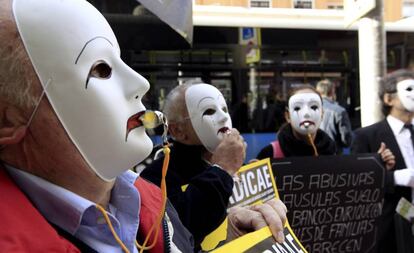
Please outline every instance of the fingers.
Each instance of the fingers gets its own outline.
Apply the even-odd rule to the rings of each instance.
[[[262,227],[266,226],[266,225],[261,214],[246,207],[233,207],[228,210],[228,221],[229,223],[227,240],[231,240],[237,237],[241,236],[250,231],[255,230],[255,227]]]
[[[386,146],[384,142],[381,142],[381,144],[379,150],[376,152],[380,154],[386,149]]]
[[[251,207],[251,209],[257,211],[261,213],[264,220],[256,221],[258,225],[262,225],[263,221],[267,225],[268,225],[274,237],[279,243],[283,243],[284,239],[284,232],[283,234],[284,225],[287,220],[286,214],[287,210],[286,206],[279,200],[274,199],[267,202],[261,205],[256,205]]]
[[[382,160],[385,164],[386,169],[388,170],[392,169],[395,165],[395,157],[391,150],[387,148],[385,144],[382,142],[379,150],[378,151],[379,155],[380,154]]]
[[[234,207],[229,210],[228,216],[229,224],[228,229],[228,233],[231,237],[235,237],[240,236],[249,231],[255,231],[264,227],[269,226],[273,236],[277,242],[282,243],[284,242],[284,225],[287,220],[286,215],[287,209],[285,205],[279,200],[273,199],[263,204],[246,207]]]
[[[387,149],[381,153],[381,157],[384,162],[390,161],[391,160],[395,160],[395,157],[392,152],[388,149]]]

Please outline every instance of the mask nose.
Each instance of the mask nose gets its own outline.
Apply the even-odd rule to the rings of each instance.
[[[120,75],[122,84],[122,88],[125,96],[128,100],[132,100],[133,101],[138,100],[140,101],[149,89],[149,84],[148,80],[135,71],[123,62],[122,61],[121,66],[123,70]]]
[[[304,107],[303,110],[304,110],[303,115],[303,117],[307,119],[308,118],[310,118],[310,112],[308,107]]]
[[[228,114],[226,113],[221,109],[219,109],[219,122],[222,123],[226,123],[228,120]]]

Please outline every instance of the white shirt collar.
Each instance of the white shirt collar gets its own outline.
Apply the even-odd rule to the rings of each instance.
[[[95,211],[95,203],[88,200],[68,190],[41,178],[21,170],[16,169],[9,165],[5,164],[6,169],[15,182],[29,198],[33,202],[36,207],[48,221],[62,228],[72,235],[74,235],[80,227],[84,214],[88,212]],[[130,185],[134,183],[138,175],[131,171],[126,171],[117,178],[113,191],[116,191],[125,184]],[[116,197],[115,202],[119,201]],[[135,215],[139,215],[137,211]]]
[[[390,126],[395,136],[399,135],[404,128],[405,123],[399,119],[391,115],[388,115],[386,119]],[[414,124],[414,119],[410,122],[413,124]]]

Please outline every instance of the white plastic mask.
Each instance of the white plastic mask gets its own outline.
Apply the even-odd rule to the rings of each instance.
[[[412,79],[408,79],[397,83],[397,90],[398,96],[401,102],[405,109],[411,112],[414,112],[414,80]]]
[[[149,82],[126,65],[120,58],[120,50],[113,32],[104,17],[91,5],[87,1],[79,0],[14,0],[13,10],[19,32],[37,74],[45,90],[46,95],[61,123],[74,144],[95,173],[103,179],[109,181],[113,179],[147,157],[152,149],[152,143],[142,127],[135,128],[135,117],[130,117],[145,109],[141,102],[143,96],[149,88]]]
[[[228,112],[227,105],[223,96],[219,90],[213,86],[208,84],[198,84],[189,87],[186,91],[185,96],[186,105],[192,125],[198,137],[207,150],[213,152],[220,142],[224,133],[232,128],[232,124],[230,116]]]
[[[303,135],[312,134],[316,133],[319,126],[321,122],[322,116],[322,103],[320,97],[316,94],[312,92],[307,93],[299,93],[294,95],[290,97],[289,102],[289,110],[290,118],[292,123],[292,127],[298,132]]]

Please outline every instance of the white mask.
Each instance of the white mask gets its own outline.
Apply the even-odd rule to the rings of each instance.
[[[412,79],[408,79],[397,83],[397,90],[398,96],[401,102],[405,109],[411,112],[414,112],[414,80]]]
[[[198,84],[189,87],[185,93],[185,97],[186,105],[192,125],[198,137],[206,149],[213,152],[220,142],[224,133],[232,128],[232,124],[231,120],[224,97],[218,89],[211,85],[207,84]]]
[[[150,87],[148,81],[130,68],[121,60],[119,46],[113,32],[104,17],[90,4],[86,1],[80,0],[14,0],[13,9],[18,29],[28,54],[44,89],[46,95],[61,123],[74,144],[94,172],[104,180],[110,181],[147,157],[151,151],[152,144],[143,127],[134,128],[136,120],[129,120],[132,116],[145,109],[140,100]],[[99,75],[90,75],[91,67],[98,65]]]
[[[312,92],[307,93],[299,93],[294,95],[290,97],[289,102],[289,110],[290,118],[292,123],[292,127],[298,132],[303,135],[312,134],[316,133],[318,129],[321,122],[322,114],[322,103],[320,97],[316,94]]]

